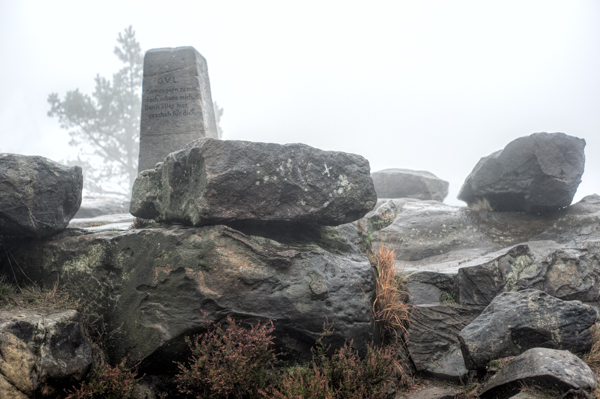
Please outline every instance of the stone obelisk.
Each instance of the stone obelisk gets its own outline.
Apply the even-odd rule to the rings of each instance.
[[[199,138],[219,138],[217,130],[206,60],[201,54],[192,47],[185,47],[152,49],[146,52],[144,60],[139,162],[138,171],[154,168],[155,164],[164,160],[168,154],[183,148],[188,143]]]

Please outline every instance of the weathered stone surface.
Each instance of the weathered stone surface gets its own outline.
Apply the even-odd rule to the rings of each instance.
[[[438,378],[458,380],[466,375],[468,371],[465,364],[460,350],[458,336],[459,332],[476,318],[482,311],[484,307],[471,307],[456,305],[420,305],[413,308],[409,330],[408,348],[412,360],[418,371],[425,371]]]
[[[454,275],[425,271],[423,272],[417,272],[409,274],[406,278],[406,285],[411,303],[415,305],[438,304],[445,302],[456,302],[455,284],[454,280],[457,275]]]
[[[189,47],[151,49],[145,53],[144,62],[140,146],[139,171],[153,168],[157,162],[162,162],[167,155],[182,148],[188,143],[202,137],[219,138],[217,130],[206,61],[198,51]]]
[[[71,228],[76,228],[83,229],[90,232],[96,232],[114,230],[122,230],[120,231],[128,230],[133,225],[134,217],[128,213],[105,215],[89,218],[72,219],[68,227]]]
[[[80,167],[66,167],[41,156],[28,156],[13,154],[0,154],[0,235],[35,237],[39,238],[51,236],[65,229],[80,206],[83,182],[82,171]]]
[[[557,396],[561,396],[559,391],[565,392],[571,389],[577,390],[581,389],[589,391],[597,386],[597,380],[591,369],[580,359],[568,351],[543,348],[534,348],[526,351],[506,365],[483,386],[481,393],[481,398],[507,398],[519,392],[523,383],[541,385],[547,388],[551,388]]]
[[[300,226],[262,231],[261,236],[248,235],[224,226],[193,228],[174,226],[167,228],[159,227],[88,234],[80,230],[69,230],[49,240],[24,243],[13,248],[10,261],[17,262],[29,278],[41,285],[50,285],[56,280],[75,297],[85,297],[88,314],[104,320],[107,351],[112,361],[142,359],[142,372],[151,372],[154,366],[161,373],[174,368],[172,360],[185,360],[187,346],[183,337],[202,332],[206,321],[201,312],[206,311],[210,320],[224,321],[228,315],[248,326],[274,318],[277,347],[291,356],[310,357],[310,348],[321,331],[325,316],[334,324],[335,334],[331,337],[334,348],[352,339],[359,347],[378,340],[370,309],[374,288],[374,273],[366,257],[329,226],[311,229]],[[1,263],[4,270],[10,270],[9,262],[5,258]]]
[[[576,246],[558,244],[553,241],[532,241],[485,255],[462,265],[456,278],[458,300],[461,304],[487,306],[499,292],[517,291],[529,288],[537,289],[564,300],[576,300],[591,302],[598,300],[598,289],[600,285],[600,241],[586,242]]]
[[[29,396],[20,391],[3,376],[0,373],[0,392],[3,394],[2,399],[29,399]]]
[[[519,138],[511,142],[503,149],[481,159],[467,178],[457,198],[471,204],[485,197],[495,211],[512,211],[533,213],[555,211],[570,205],[580,183],[584,171],[585,157],[584,152],[585,140],[561,133],[536,133],[529,136]]]
[[[400,396],[396,399],[453,399],[460,394],[460,390],[452,387],[448,387],[430,386],[412,392],[406,395]]]
[[[63,387],[69,387],[76,381],[82,380],[88,372],[92,362],[92,354],[91,345],[82,328],[78,313],[74,310],[46,309],[27,310],[19,309],[17,310],[0,312],[0,345],[8,344],[15,349],[11,363],[5,360],[8,367],[17,367],[15,375],[19,375],[21,379],[18,383],[0,367],[2,374],[21,391],[28,393],[35,391],[42,392],[62,391]]]
[[[394,168],[396,169],[387,169],[372,173],[372,178],[374,183],[378,198],[413,198],[423,200],[432,200],[443,201],[448,193],[449,182],[440,179],[432,173],[424,171],[417,171],[406,169]]]
[[[402,205],[391,224],[379,230],[375,229],[363,218],[356,225],[362,225],[363,232],[357,227],[354,232],[361,237],[371,237],[372,246],[376,250],[381,246],[390,246],[397,251],[398,264],[406,271],[426,270],[453,274],[472,261],[480,262],[480,257],[519,244],[534,241],[553,241],[559,244],[557,250],[563,248],[565,243],[573,248],[577,248],[587,242],[600,241],[600,196],[592,195],[584,198],[580,202],[553,214],[535,215],[512,212],[477,212],[469,209],[442,204],[420,201],[406,203]]]
[[[135,181],[130,209],[132,214],[138,217],[197,226],[233,222],[308,222],[326,225],[337,225],[359,219],[372,209],[376,202],[376,197],[369,171],[369,162],[359,155],[320,150],[301,144],[280,144],[202,139],[189,144],[185,149],[171,154],[153,170],[143,171]]]
[[[37,387],[38,383],[38,377],[35,357],[24,342],[11,333],[4,331],[0,331],[0,373],[3,378],[0,386],[4,386],[9,392],[16,388],[16,390],[26,394],[32,394]]]
[[[110,215],[128,213],[129,209],[129,202],[119,198],[103,196],[86,196],[82,198],[81,205],[74,217],[74,219],[83,218],[92,218],[105,215]]]
[[[28,348],[36,355],[36,363],[41,383],[49,379],[56,380],[80,380],[85,376],[92,362],[91,344],[85,335],[80,321],[78,312],[74,310],[46,309],[36,309],[32,310],[20,310],[0,313],[0,331],[12,333],[17,337],[27,343]]]
[[[529,349],[536,347],[570,350],[577,353],[588,352],[592,344],[589,328],[593,325],[596,319],[596,312],[594,308],[583,304],[579,301],[563,301],[538,290],[529,289],[518,292],[506,292],[497,296],[483,312],[460,332],[459,337],[461,349],[467,369],[483,369],[491,359],[518,355]]]

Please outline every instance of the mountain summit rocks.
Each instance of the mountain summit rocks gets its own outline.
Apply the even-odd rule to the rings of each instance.
[[[485,198],[495,211],[510,211],[536,213],[555,211],[570,205],[580,183],[584,170],[585,159],[584,150],[586,144],[585,140],[562,133],[536,133],[529,136],[519,138],[511,142],[503,149],[481,159],[465,181],[457,197],[470,205]]]
[[[65,229],[80,207],[82,197],[83,177],[81,168],[77,166],[71,167],[65,166],[40,156],[29,156],[5,153],[0,155],[0,235],[42,238],[51,236]]]
[[[325,225],[338,225],[359,219],[375,206],[376,198],[368,161],[361,156],[342,152],[324,151],[302,144],[278,144],[242,141],[220,140],[207,138],[194,141],[181,150],[170,154],[163,163],[159,163],[155,169],[141,172],[134,184],[130,210],[134,216],[164,222],[173,222],[196,226],[235,222],[301,222]]]

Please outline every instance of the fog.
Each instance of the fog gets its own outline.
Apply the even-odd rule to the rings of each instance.
[[[78,149],[68,146],[69,135],[48,115],[47,94],[77,89],[91,94],[96,73],[109,78],[122,66],[113,52],[118,34],[131,24],[143,49],[192,45],[207,59],[213,97],[225,111],[221,123],[225,139],[288,143],[299,142],[323,149],[359,153],[369,160],[372,171],[395,167],[430,171],[451,184],[447,204],[463,204],[455,198],[463,182],[478,160],[517,138],[537,132],[562,132],[586,139],[586,170],[575,199],[600,191],[600,1],[550,1],[384,1],[362,2],[336,1],[189,1],[167,2],[137,1],[46,1],[0,0],[0,76],[2,80],[0,100],[0,151],[45,156],[57,161],[76,157]]]

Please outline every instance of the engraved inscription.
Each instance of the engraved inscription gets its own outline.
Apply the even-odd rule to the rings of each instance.
[[[145,115],[150,119],[173,117],[180,117],[200,115],[199,104],[199,95],[200,89],[196,87],[168,87],[166,88],[159,88],[147,90],[144,94],[144,111],[151,111]],[[160,77],[155,80],[157,85],[178,83],[175,76],[169,76],[167,77]]]

